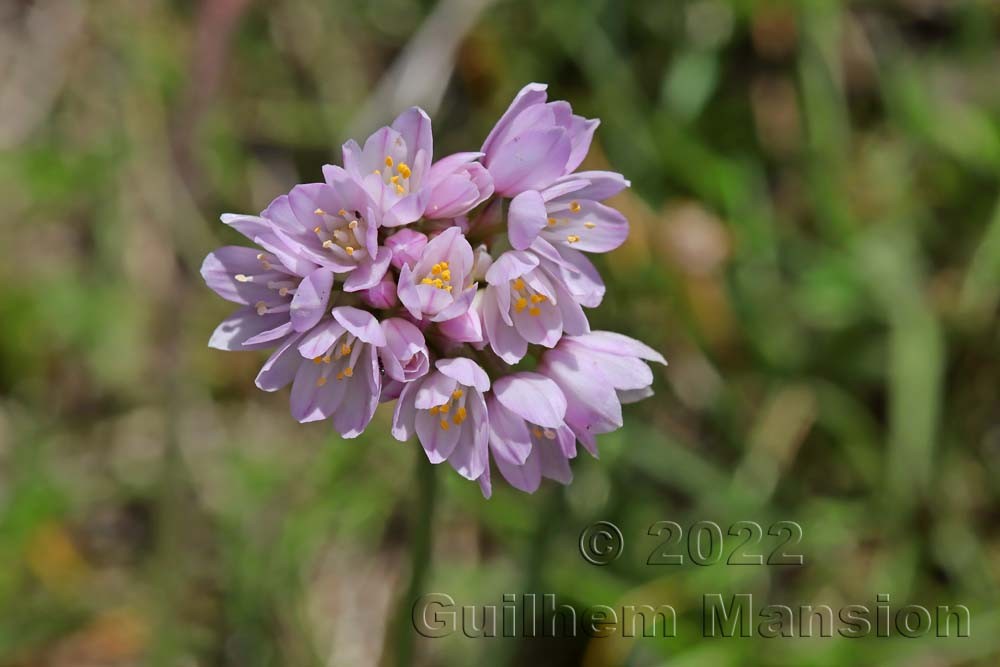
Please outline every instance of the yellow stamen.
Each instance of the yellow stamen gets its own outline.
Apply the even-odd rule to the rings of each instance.
[[[331,364],[332,360],[331,356],[328,354],[323,357],[322,358],[322,362],[326,364]]]
[[[567,241],[571,244],[578,242],[581,238],[577,235],[572,234],[567,236]]]
[[[463,390],[459,389],[455,389],[452,393],[452,398],[456,400],[461,398],[464,394]]]
[[[398,172],[402,175],[404,179],[409,179],[411,175],[411,171],[409,167],[406,163],[400,163],[397,169]]]
[[[433,265],[431,272],[434,275],[438,275],[442,272],[442,268],[439,262],[438,264]]]
[[[320,376],[316,381],[316,386],[320,387],[324,386],[327,382],[327,378]]]
[[[421,283],[424,284],[433,284],[433,280],[428,277],[426,277],[422,279]]]
[[[247,276],[244,274],[237,274],[233,277],[239,282],[244,283],[248,282],[252,282],[253,278],[252,276]]]
[[[347,355],[351,353],[351,347],[348,343],[343,343],[340,349],[341,354],[343,355]]]
[[[517,291],[521,291],[525,289],[525,284],[522,278],[518,278],[512,283],[512,287]]]
[[[385,159],[385,163],[386,167],[392,167],[394,163],[393,158],[390,156],[386,156]]]
[[[446,291],[450,293],[452,291],[453,287],[450,285],[446,285],[444,288]]]
[[[445,281],[450,281],[451,277],[450,270],[444,270],[441,274],[441,279]]]
[[[342,381],[344,377],[344,372],[342,371],[336,375],[336,379],[339,381]]]
[[[529,309],[529,315],[537,317],[541,313],[540,309],[536,307],[533,307]]]
[[[324,215],[325,213],[325,211],[324,210],[320,208],[316,208],[314,211],[314,214],[319,215]]]
[[[444,287],[444,282],[439,278],[435,278],[432,282],[436,288],[441,289],[445,288]]]
[[[459,425],[464,422],[467,416],[466,408],[462,407],[458,407],[452,419],[454,424]]]
[[[345,376],[349,378],[353,376],[353,369],[350,367],[348,367],[343,370],[344,377]]]
[[[581,209],[581,205],[576,201],[572,201],[569,206],[570,211],[574,212],[579,212]]]
[[[584,226],[588,229],[592,229],[596,227],[596,224],[592,222],[588,221],[584,222]]]
[[[447,261],[443,261],[439,263],[442,269],[448,269],[449,267],[449,265]]]
[[[318,356],[314,358],[313,361],[315,364],[319,364],[323,361],[322,357]]]
[[[548,299],[544,295],[538,294],[534,294],[530,296],[531,303],[535,304],[546,301]]]
[[[450,426],[447,420],[442,419],[440,422],[440,427],[441,429],[446,431],[448,430]]]
[[[355,250],[352,246],[348,246],[344,248],[346,253],[350,256],[354,255]]]
[[[537,437],[541,437],[542,435],[542,430],[538,427],[537,426],[533,428],[532,433]]]
[[[429,413],[432,415],[436,415],[440,412],[439,406],[431,406],[433,407],[429,408]]]
[[[549,226],[553,226],[557,224],[557,219],[551,217],[547,219],[547,223]]]
[[[397,185],[400,177],[397,175],[395,175],[390,178],[390,182]]]
[[[338,215],[342,217],[346,217],[347,213],[348,212],[344,209],[342,208],[338,211]]]
[[[515,303],[515,308],[516,312],[522,312],[527,306],[527,299],[520,297]]]
[[[355,230],[358,226],[359,222],[357,220],[353,220],[349,222],[348,226],[351,230]]]
[[[315,228],[314,226],[313,232],[319,234],[322,230],[323,229],[319,226],[316,226]]]
[[[405,189],[402,185],[396,184],[396,190],[398,194],[403,194],[405,193]]]
[[[372,172],[377,175],[381,175],[381,170],[377,169],[376,169]]]
[[[439,406],[439,411],[442,413],[448,413],[451,407],[451,405],[450,401]]]
[[[267,307],[266,302],[260,301],[255,304],[256,311],[259,316],[263,316],[267,311]]]

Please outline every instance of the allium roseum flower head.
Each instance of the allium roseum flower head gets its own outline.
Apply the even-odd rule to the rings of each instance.
[[[605,201],[630,185],[619,173],[577,170],[586,155],[598,122],[574,115],[567,102],[548,102],[544,85],[530,83],[517,96],[478,152],[456,153],[434,162],[431,120],[421,109],[411,108],[360,144],[350,140],[343,147],[343,166],[324,166],[324,182],[297,185],[258,215],[224,215],[222,221],[247,237],[254,247],[227,246],[208,254],[201,271],[209,288],[240,307],[215,329],[208,344],[223,350],[273,349],[255,380],[261,390],[276,391],[290,385],[291,415],[300,422],[328,420],[342,437],[354,438],[371,426],[378,403],[396,401],[390,432],[399,440],[417,439],[432,464],[447,461],[462,477],[478,481],[485,496],[492,495],[491,462],[512,487],[531,493],[547,478],[568,485],[578,441],[596,457],[598,436],[623,426],[622,405],[652,394],[653,373],[646,361],[665,362],[660,354],[629,336],[590,329],[585,309],[599,307],[606,288],[586,254],[615,250],[628,236],[628,222]],[[511,367],[527,357],[538,361],[534,372]]]

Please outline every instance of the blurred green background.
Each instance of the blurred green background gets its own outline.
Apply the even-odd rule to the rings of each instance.
[[[223,353],[205,347],[213,326],[232,309],[203,286],[197,270],[207,251],[241,240],[217,221],[221,212],[256,212],[296,182],[317,180],[346,137],[362,137],[413,103],[432,112],[437,155],[476,148],[517,90],[528,81],[549,82],[552,95],[603,121],[586,167],[621,170],[634,186],[615,200],[634,226],[626,246],[598,260],[610,290],[591,323],[639,337],[664,353],[671,366],[656,370],[656,397],[627,408],[625,429],[600,439],[601,458],[574,461],[575,483],[525,496],[501,484],[490,502],[453,472],[439,469],[432,560],[422,591],[448,593],[460,604],[500,604],[503,593],[549,592],[579,606],[669,603],[678,611],[677,637],[665,639],[428,639],[415,642],[416,665],[742,666],[747,665],[1000,665],[1000,58],[1000,6],[992,1],[792,2],[704,0],[272,0],[5,0],[0,6],[0,552],[0,666],[392,665],[401,629],[393,620],[407,584],[414,522],[416,444],[392,441],[385,407],[362,439],[342,442],[327,424],[297,425],[288,414],[286,392],[265,395],[252,386],[263,353]],[[702,639],[701,605],[707,593],[752,593],[762,603],[875,606],[876,593],[889,593],[893,604],[965,604],[972,612],[969,638]],[[646,566],[660,539],[645,534],[656,520],[772,523],[790,519],[803,525],[803,566]],[[590,565],[577,553],[580,530],[601,519],[617,522],[626,538],[624,555],[607,568]]]

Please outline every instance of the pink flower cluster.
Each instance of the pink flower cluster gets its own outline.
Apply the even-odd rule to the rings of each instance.
[[[391,434],[401,441],[416,435],[432,463],[447,461],[461,476],[478,481],[487,498],[491,493],[489,457],[511,486],[533,493],[543,477],[569,484],[578,441],[596,457],[595,436],[622,427],[622,404],[650,396],[653,375],[646,361],[665,363],[661,355],[642,343],[617,333],[590,330],[584,309],[600,305],[606,288],[586,253],[603,253],[617,248],[629,233],[627,220],[602,202],[630,185],[619,173],[577,170],[587,153],[598,122],[574,115],[568,102],[548,102],[544,85],[531,84],[522,89],[477,152],[458,153],[434,161],[430,117],[414,107],[372,135],[362,147],[352,140],[343,146],[343,166],[324,166],[324,182],[299,185],[274,200],[259,216],[226,214],[221,219],[253,242],[256,247],[225,246],[207,256],[201,269],[205,282],[219,295],[242,306],[218,326],[208,344],[222,350],[274,349],[255,380],[260,389],[272,392],[291,384],[291,413],[300,423],[328,419],[344,438],[356,437],[366,429],[379,402],[396,401]],[[531,371],[511,368],[529,355],[536,363]]]

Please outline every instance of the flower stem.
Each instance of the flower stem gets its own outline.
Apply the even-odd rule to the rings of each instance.
[[[423,589],[428,575],[431,561],[432,528],[437,486],[434,467],[426,458],[421,448],[416,446],[417,456],[415,471],[417,490],[417,499],[411,527],[410,553],[411,557],[409,582],[405,593],[398,603],[395,625],[396,647],[396,667],[407,667],[412,663],[414,638],[416,633],[411,621],[412,607],[417,599],[424,593]]]

